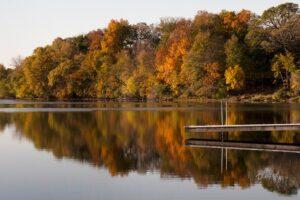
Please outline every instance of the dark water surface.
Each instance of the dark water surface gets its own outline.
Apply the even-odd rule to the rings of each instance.
[[[184,131],[184,125],[220,124],[220,105],[216,103],[206,104],[186,103],[174,104],[140,103],[38,102],[2,100],[0,106],[0,199],[18,200],[63,199],[71,200],[82,199],[124,199],[128,200],[141,199],[185,199],[262,199],[266,200],[283,199],[300,199],[300,154],[296,153],[246,150],[199,147],[189,147],[185,145],[185,139],[190,135]],[[229,104],[227,122],[229,124],[268,123],[300,123],[300,104]],[[235,132],[229,133],[228,138],[238,141],[249,142],[260,142],[276,144],[300,145],[300,131],[283,131],[281,132]],[[217,133],[195,134],[201,138],[216,139],[221,135]]]

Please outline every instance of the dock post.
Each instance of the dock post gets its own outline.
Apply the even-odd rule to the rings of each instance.
[[[226,168],[225,168],[227,172],[228,166],[228,154],[227,156],[228,152],[227,147],[225,149],[225,163],[226,167],[225,165]],[[226,110],[225,119],[226,125],[228,125],[228,103],[226,100],[225,112]],[[228,138],[228,132],[226,132],[225,135],[225,139],[227,142]]]
[[[220,160],[221,164],[220,168],[221,166],[221,174],[223,174],[223,170],[224,154],[224,148],[221,148],[221,158]],[[223,114],[224,116],[223,109],[223,101],[221,101],[221,111],[220,109],[221,113],[221,125],[224,125],[224,119]],[[221,141],[223,144],[224,139],[223,132],[221,132]]]
[[[221,125],[224,125],[224,120],[223,117],[224,119],[223,114],[223,101],[221,101]],[[223,132],[221,132],[221,139],[223,143]]]
[[[221,151],[221,174],[223,174],[223,161],[224,157],[223,159],[224,155],[224,148],[222,148]]]
[[[224,125],[223,120],[223,101],[221,101],[221,106],[220,104],[221,108],[220,106],[221,112],[221,114],[220,112],[221,116],[221,125]]]
[[[225,149],[225,160],[226,164],[225,162],[226,166],[226,172],[228,168],[228,157],[227,152],[228,154],[227,150],[227,146]]]
[[[225,125],[228,125],[228,103],[226,100],[225,109]]]

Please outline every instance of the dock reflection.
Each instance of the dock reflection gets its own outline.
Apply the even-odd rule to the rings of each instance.
[[[300,144],[295,142],[291,143],[284,142],[284,143],[280,142],[276,142],[272,141],[267,138],[264,140],[257,140],[255,135],[260,134],[263,136],[264,132],[253,132],[247,135],[253,134],[253,138],[249,140],[244,140],[240,138],[236,139],[232,139],[229,132],[223,132],[219,134],[218,139],[204,136],[209,136],[207,134],[201,137],[188,138],[186,135],[186,145],[191,147],[214,148],[221,149],[225,148],[228,149],[247,150],[262,151],[279,152],[296,153],[300,153]],[[279,131],[277,134],[281,134]],[[235,133],[235,137],[236,135],[239,133]]]

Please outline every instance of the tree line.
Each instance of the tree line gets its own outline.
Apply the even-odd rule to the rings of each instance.
[[[14,68],[10,69],[0,65],[0,97],[23,98],[64,99],[87,98],[103,98],[107,99],[120,98],[156,99],[165,98],[220,98],[230,94],[241,93],[257,89],[258,85],[264,80],[270,86],[276,89],[283,88],[287,90],[291,89],[291,73],[298,71],[300,58],[300,14],[298,4],[286,3],[267,9],[261,16],[244,9],[239,12],[223,11],[217,14],[204,11],[199,11],[193,19],[175,18],[164,18],[158,25],[149,25],[145,23],[129,24],[127,20],[112,20],[105,29],[94,30],[87,34],[64,39],[60,38],[55,39],[51,45],[36,48],[32,54],[24,59],[14,59]]]

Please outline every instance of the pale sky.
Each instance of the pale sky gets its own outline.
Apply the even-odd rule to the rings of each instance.
[[[119,19],[121,18],[128,19],[130,23],[144,22],[151,23],[158,23],[161,17],[181,17],[192,18],[198,10],[206,10],[210,12],[219,12],[224,9],[229,10],[238,11],[244,8],[259,14],[264,10],[272,6],[287,2],[281,0],[150,0],[61,0],[0,0],[0,63],[7,66],[11,63],[11,59],[19,55],[23,57],[30,55],[36,47],[49,44],[57,37],[68,37],[86,33],[92,30],[105,27],[111,19]],[[290,0],[289,2],[300,3],[300,0]]]

